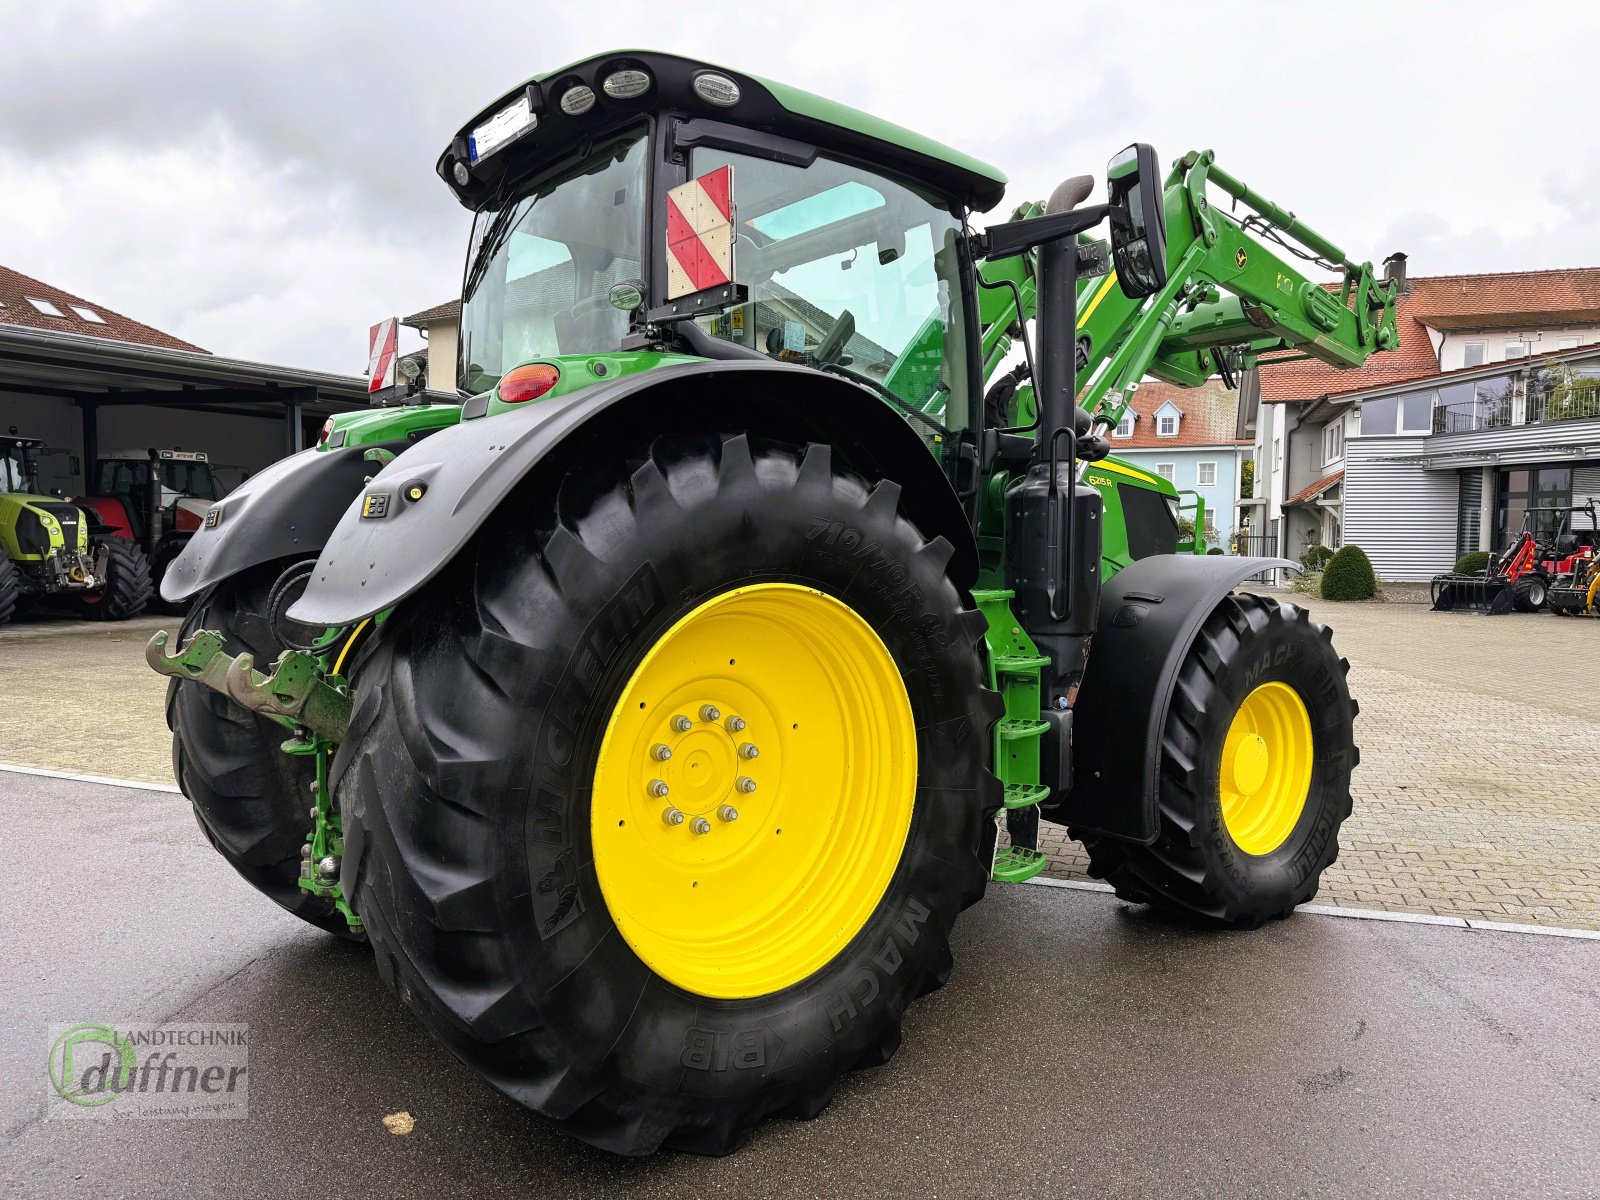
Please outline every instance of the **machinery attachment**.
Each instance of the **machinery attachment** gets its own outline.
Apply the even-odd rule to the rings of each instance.
[[[1491,562],[1482,574],[1446,573],[1434,577],[1431,584],[1432,607],[1433,611],[1465,611],[1480,612],[1490,615],[1501,615],[1513,611],[1512,581],[1495,570],[1496,564]]]

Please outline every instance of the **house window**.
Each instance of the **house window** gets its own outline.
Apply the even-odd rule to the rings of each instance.
[[[98,324],[106,324],[104,318],[95,311],[85,306],[71,305],[71,310],[86,322]]]
[[[1344,431],[1342,417],[1332,422],[1324,428],[1323,437],[1324,460],[1325,464],[1338,460],[1342,456],[1344,444]]]
[[[1528,348],[1526,342],[1519,340],[1505,342],[1504,359],[1509,360],[1525,357],[1528,353]]]
[[[1557,351],[1576,349],[1580,343],[1577,336],[1562,336],[1557,339]]]
[[[65,316],[52,302],[32,297],[25,297],[30,305],[36,309],[40,314],[58,317]]]
[[[1429,432],[1431,428],[1431,416],[1433,401],[1433,393],[1425,392],[1406,394],[1400,398],[1400,406],[1401,432]]]
[[[1156,466],[1156,474],[1168,482],[1173,482],[1175,475],[1175,468],[1173,463],[1158,463]]]
[[[1196,486],[1216,486],[1216,463],[1212,461],[1197,462]]]
[[[1115,428],[1113,436],[1117,438],[1127,438],[1132,436],[1134,422],[1134,415],[1131,411],[1124,414]]]
[[[1157,430],[1158,436],[1168,437],[1177,435],[1178,430],[1178,417],[1170,414],[1159,415]]]
[[[1482,366],[1485,361],[1485,344],[1481,342],[1469,342],[1464,344],[1464,352],[1463,367],[1469,367]]]

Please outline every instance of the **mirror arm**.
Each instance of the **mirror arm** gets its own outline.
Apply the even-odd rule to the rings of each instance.
[[[1044,244],[1079,234],[1101,223],[1109,214],[1109,205],[1101,204],[1062,213],[1024,219],[1000,224],[973,236],[974,255],[991,261],[1017,255]]]

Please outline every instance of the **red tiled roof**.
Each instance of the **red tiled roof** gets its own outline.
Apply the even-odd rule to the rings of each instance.
[[[96,302],[92,302],[0,265],[0,324],[76,334],[170,349],[208,353],[203,348],[117,313]],[[48,315],[29,303],[30,298],[54,305],[61,315]],[[74,308],[87,309],[102,318],[100,323],[81,315]]]
[[[400,323],[408,327],[417,328],[425,325],[447,320],[454,322],[459,319],[461,304],[461,300],[451,300],[402,318]]]
[[[1573,268],[1560,270],[1426,277],[1411,279],[1410,291],[1397,301],[1397,326],[1401,342],[1398,350],[1375,353],[1362,368],[1341,370],[1314,360],[1261,366],[1261,400],[1266,403],[1307,400],[1423,378],[1438,372],[1438,361],[1427,329],[1506,328],[1600,322],[1600,268]]]
[[[1343,469],[1319,480],[1298,492],[1284,502],[1285,506],[1303,503],[1318,497],[1335,485],[1341,482],[1344,473]]]
[[[1238,393],[1225,387],[1220,380],[1214,379],[1201,387],[1185,388],[1159,381],[1144,382],[1133,394],[1130,406],[1136,416],[1131,437],[1111,439],[1113,453],[1134,449],[1179,448],[1193,446],[1229,445],[1250,445],[1252,440],[1235,437]],[[1183,414],[1176,436],[1157,436],[1154,413],[1170,401]]]

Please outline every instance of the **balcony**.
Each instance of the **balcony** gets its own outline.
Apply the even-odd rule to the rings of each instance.
[[[1531,365],[1505,374],[1447,385],[1432,391],[1431,435],[1457,434],[1600,417],[1600,359],[1577,362],[1553,362],[1543,365]]]

